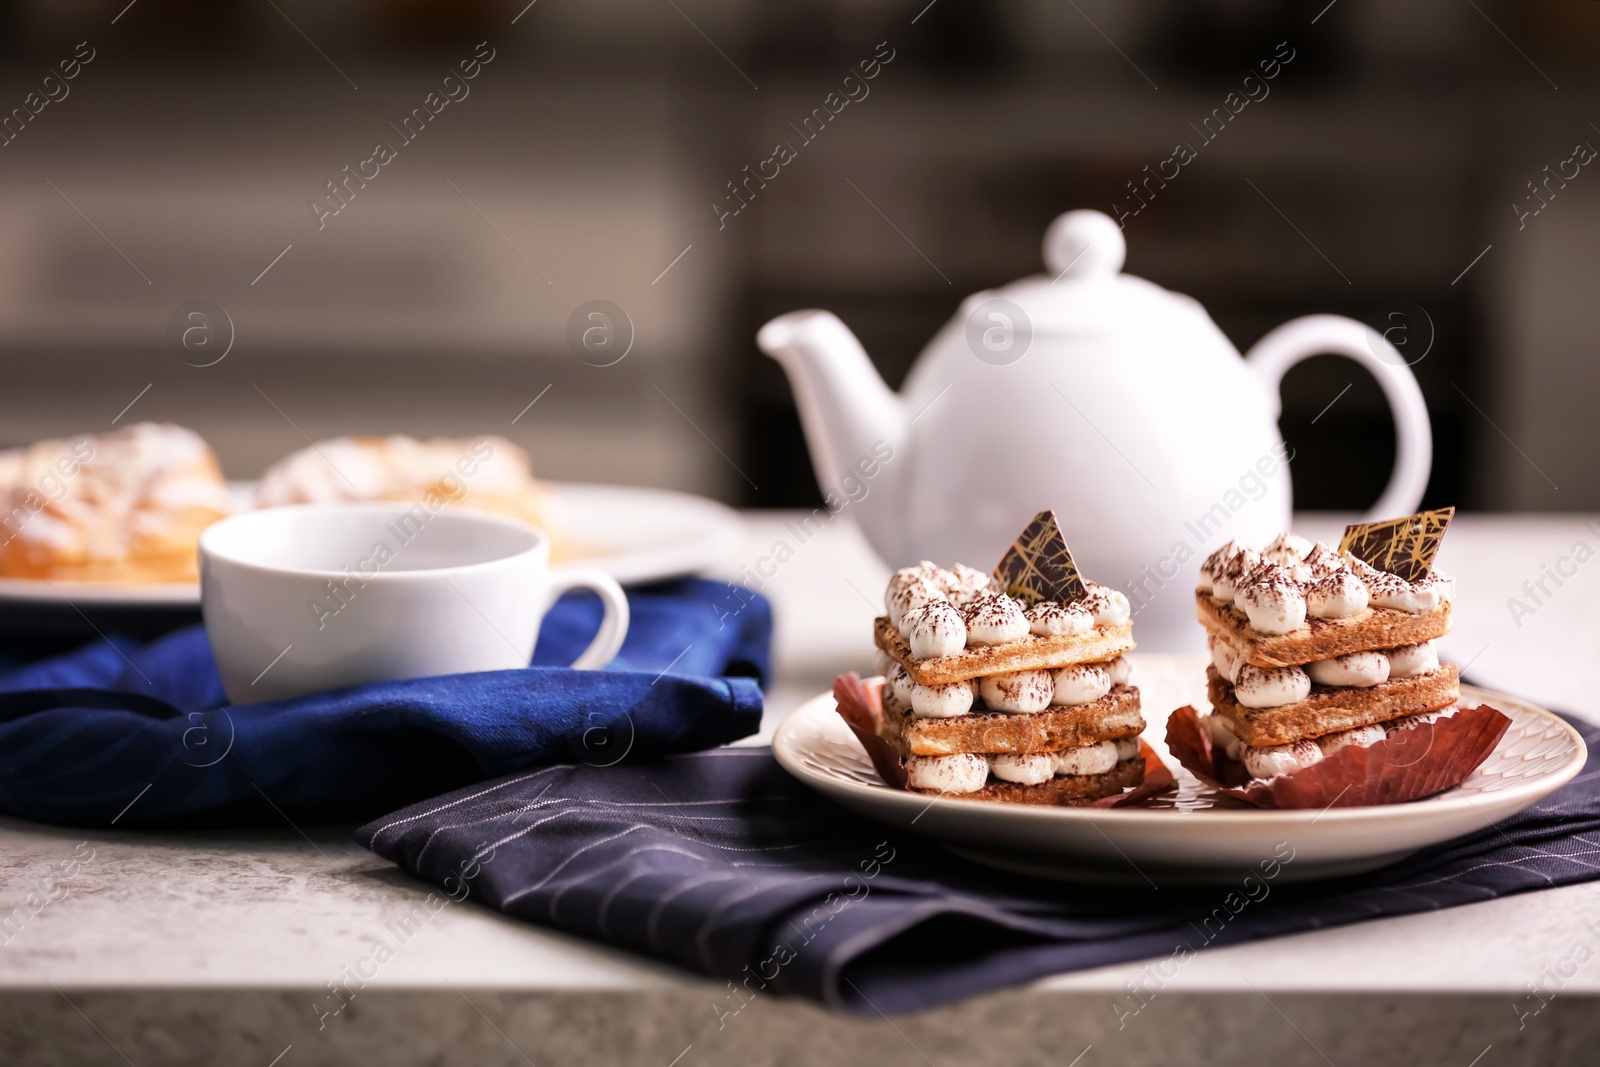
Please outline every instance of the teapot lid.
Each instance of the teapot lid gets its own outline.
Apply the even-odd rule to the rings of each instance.
[[[1106,214],[1092,210],[1072,210],[1055,218],[1043,238],[1043,258],[1050,273],[1021,278],[1001,288],[971,295],[962,307],[964,317],[996,297],[1012,302],[1024,312],[1034,334],[1101,334],[1141,329],[1170,323],[1174,314],[1191,322],[1196,315],[1209,326],[1209,318],[1197,301],[1135,276],[1121,273],[1126,254],[1126,244],[1121,227]]]
[[[1091,210],[1074,210],[1058,216],[1046,231],[1043,242],[1043,258],[1054,282],[1064,278],[1079,279],[1113,276],[1119,273],[1125,261],[1126,243],[1120,226],[1104,213]]]

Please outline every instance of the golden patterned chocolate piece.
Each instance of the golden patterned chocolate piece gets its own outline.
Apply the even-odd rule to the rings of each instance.
[[[1429,573],[1446,529],[1456,509],[1452,506],[1383,522],[1349,525],[1339,545],[1340,552],[1349,552],[1376,569],[1393,574],[1409,582],[1419,581]]]
[[[1086,595],[1087,591],[1062,534],[1053,510],[1046,510],[1035,516],[996,566],[992,576],[1004,585],[1006,592],[1030,607],[1042,601],[1070,603]]]

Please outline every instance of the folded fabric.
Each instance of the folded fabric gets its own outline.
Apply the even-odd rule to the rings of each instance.
[[[112,638],[0,675],[0,813],[68,825],[129,827],[360,819],[470,782],[558,760],[610,764],[632,754],[668,755],[703,749],[745,736],[758,728],[762,705],[759,683],[769,673],[770,608],[757,594],[722,583],[690,579],[629,591],[632,625],[622,651],[606,672],[585,672],[538,664],[567,663],[581,651],[599,623],[599,606],[590,593],[566,597],[548,612],[531,668],[363,685],[265,704],[228,707],[203,628],[190,627],[145,644]]]
[[[459,895],[463,881],[474,898],[513,916],[667,961],[730,985],[708,1007],[721,1019],[761,995],[799,995],[845,1010],[869,1013],[916,1011],[1052,974],[1140,959],[1179,959],[1210,945],[1230,944],[1385,916],[1406,914],[1600,878],[1600,762],[1594,749],[1600,729],[1575,721],[1591,749],[1585,773],[1538,805],[1479,833],[1437,846],[1369,875],[1298,885],[1272,881],[1294,859],[1291,840],[1252,883],[1233,888],[1098,889],[1036,880],[967,863],[933,842],[841,809],[791,778],[764,747],[724,748],[643,765],[561,766],[515,775],[403,809],[356,831],[362,845]],[[1119,1011],[1136,1012],[1143,1003],[1130,993]]]
[[[626,641],[607,669],[645,671],[654,674],[670,668],[673,674],[702,677],[753,676],[764,688],[771,679],[772,614],[769,602],[761,595],[734,583],[689,578],[627,589],[631,620]],[[532,661],[534,665],[560,666],[577,658],[600,627],[603,611],[599,597],[586,591],[565,595],[545,617]]]

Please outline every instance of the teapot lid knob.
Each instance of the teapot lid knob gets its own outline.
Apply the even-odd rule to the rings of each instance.
[[[1043,258],[1054,279],[1062,277],[1080,278],[1094,276],[1110,276],[1119,273],[1125,261],[1126,245],[1121,229],[1115,221],[1105,214],[1094,210],[1073,210],[1059,216],[1050,224],[1043,241]]]

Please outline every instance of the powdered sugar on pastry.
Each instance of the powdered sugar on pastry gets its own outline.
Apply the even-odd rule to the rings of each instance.
[[[402,435],[382,437],[344,437],[322,441],[290,455],[272,466],[263,476],[256,490],[260,506],[347,500],[419,500],[428,490],[438,490],[446,499],[464,497],[470,490],[493,495],[515,495],[526,489],[532,478],[525,451],[502,436],[473,439],[436,438],[424,441]],[[472,461],[470,475],[455,469],[464,455]]]
[[[60,549],[70,548],[78,544],[79,534],[76,527],[67,520],[46,512],[41,512],[30,519],[17,533],[18,538],[44,546]]]
[[[263,476],[255,492],[258,506],[347,501],[423,501],[460,504],[512,515],[540,527],[551,537],[554,556],[564,547],[565,514],[556,495],[534,479],[526,452],[508,439],[494,435],[472,438],[436,438],[424,441],[402,435],[382,437],[344,437],[322,441],[277,461]]]
[[[190,430],[167,424],[139,423],[110,434],[48,441],[0,454],[0,573],[12,577],[139,583],[189,581],[196,579],[196,545],[201,528],[231,512],[231,500],[215,459],[205,442]]]

